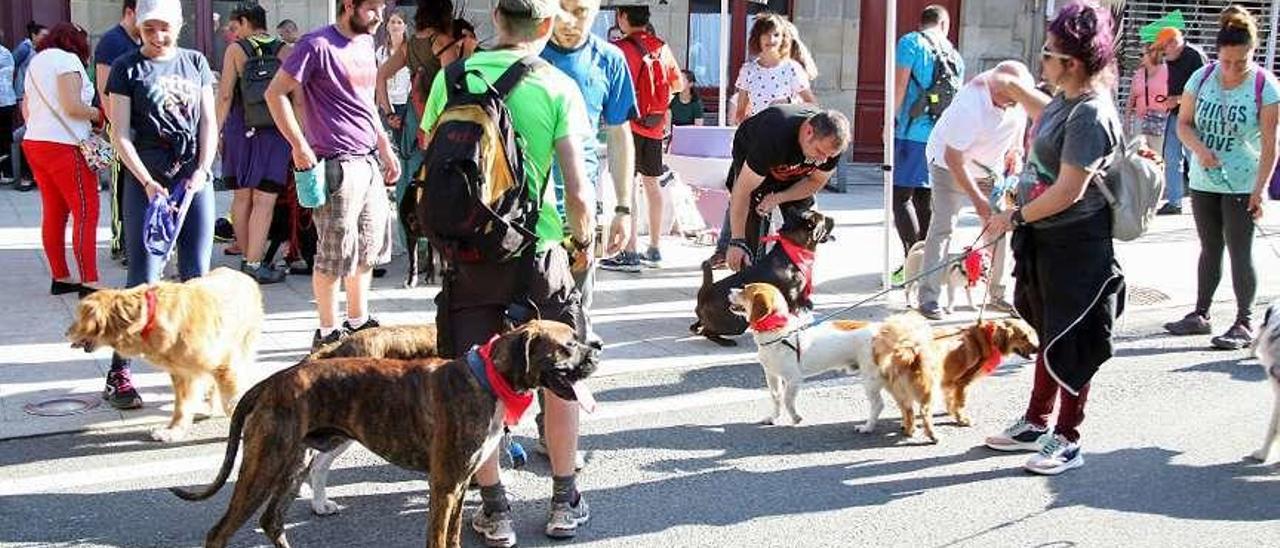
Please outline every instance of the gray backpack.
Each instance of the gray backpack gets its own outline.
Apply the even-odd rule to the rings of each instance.
[[[1140,135],[1129,139],[1123,139],[1115,152],[1110,167],[1103,172],[1092,174],[1091,179],[1101,192],[1111,208],[1113,220],[1113,238],[1123,241],[1134,241],[1146,232],[1155,214],[1165,187],[1163,161],[1145,146],[1145,139]]]

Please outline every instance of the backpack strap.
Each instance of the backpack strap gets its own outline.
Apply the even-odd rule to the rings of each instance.
[[[1205,83],[1216,69],[1217,67],[1217,61],[1210,63],[1209,67],[1202,76],[1199,81],[1197,85],[1197,94],[1199,94],[1203,87]]]
[[[644,57],[651,55],[651,50],[645,46],[642,39],[637,34],[633,33],[625,37],[625,41],[633,44],[637,47]]]
[[[1254,88],[1255,94],[1255,99],[1259,116],[1260,118],[1263,105],[1262,102],[1262,96],[1265,83],[1265,73],[1266,69],[1259,65],[1255,64],[1255,84]]]
[[[538,56],[531,55],[523,58],[512,64],[493,84],[493,88],[500,96],[505,98],[524,77],[534,69],[546,64],[546,62]]]

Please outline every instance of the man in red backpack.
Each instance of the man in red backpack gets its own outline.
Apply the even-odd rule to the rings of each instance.
[[[638,218],[632,217],[632,233],[624,251],[615,257],[601,261],[601,267],[610,270],[630,272],[639,272],[642,264],[656,269],[661,264],[660,242],[663,205],[659,177],[664,173],[662,145],[668,120],[671,96],[684,88],[685,82],[672,52],[665,42],[649,31],[650,11],[648,5],[616,6],[616,23],[624,36],[613,43],[624,53],[636,90],[637,117],[631,120],[635,152],[635,165],[645,190],[649,227],[649,247],[643,255],[638,253]],[[619,203],[617,213],[630,213],[630,204]]]

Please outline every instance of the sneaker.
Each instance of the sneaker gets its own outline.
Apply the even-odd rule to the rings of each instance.
[[[638,257],[640,264],[648,268],[652,268],[656,269],[661,267],[662,257],[659,249],[651,247],[646,252]]]
[[[635,252],[623,251],[614,257],[603,259],[600,263],[600,268],[611,271],[634,273],[638,273],[642,270],[639,255]]]
[[[220,217],[215,222],[214,237],[214,241],[220,243],[228,243],[234,240],[235,237],[233,225],[229,219],[225,217]]]
[[[1180,205],[1173,202],[1168,202],[1156,211],[1156,215],[1182,215],[1182,208]]]
[[[920,305],[918,309],[918,312],[927,319],[932,320],[941,320],[944,315],[942,308],[935,302],[928,302]]]
[[[589,507],[584,498],[580,495],[576,505],[565,502],[552,503],[548,521],[544,532],[548,537],[558,539],[565,539],[574,537],[578,527],[586,524],[590,518]]]
[[[1212,329],[1211,325],[1206,317],[1197,312],[1193,312],[1185,316],[1180,321],[1166,323],[1163,327],[1171,334],[1180,336],[1193,335],[1205,335],[1210,334]]]
[[[105,387],[101,397],[114,408],[122,410],[142,408],[143,401],[131,382],[131,371],[126,368],[121,370],[108,373]]]
[[[33,180],[27,179],[20,179],[15,185],[14,190],[21,192],[29,192],[35,190],[36,186]]]
[[[1034,425],[1023,418],[1019,418],[1016,422],[999,434],[987,437],[985,443],[989,448],[999,451],[1013,452],[1018,451],[1035,451],[1040,449],[1041,445],[1038,441],[1041,436],[1050,432],[1047,428]]]
[[[1253,344],[1253,335],[1252,330],[1245,322],[1236,322],[1222,335],[1211,338],[1211,344],[1215,349],[1230,350],[1237,350],[1245,348]]]
[[[122,248],[112,248],[110,251],[110,260],[118,262],[125,263],[127,259],[127,255],[125,250],[121,247]]]
[[[276,269],[269,265],[264,263],[258,265],[257,267],[251,268],[246,264],[242,262],[241,269],[243,272],[251,277],[261,285],[266,285],[278,283],[284,281],[287,275],[285,271]]]
[[[585,468],[585,460],[584,453],[580,450],[575,453],[575,471],[580,471]],[[541,455],[549,457],[549,452],[545,444],[545,440],[539,438],[537,443],[535,446],[535,451]]]
[[[380,323],[370,316],[363,324],[358,327],[353,327],[349,322],[349,320],[344,320],[342,330],[349,334],[368,329],[380,327]]]
[[[372,269],[372,278],[381,278],[385,277],[388,269],[380,267],[376,267]]]
[[[890,284],[896,286],[900,286],[904,284],[905,280],[905,272],[904,267],[900,267],[892,273],[890,277]]]
[[[484,538],[486,546],[493,547],[512,547],[516,545],[517,539],[509,512],[496,512],[491,515],[480,509],[474,515],[472,521],[472,528]]]
[[[986,309],[999,313],[1008,314],[1016,316],[1017,314],[1012,304],[1003,298],[999,297],[992,297],[986,305]]]
[[[344,326],[333,331],[326,336],[321,337],[321,332],[318,328],[314,333],[311,347],[313,353],[323,347],[340,342],[349,334],[344,321]]]
[[[1078,443],[1068,441],[1064,436],[1045,434],[1040,441],[1041,446],[1038,454],[1030,458],[1024,466],[1027,471],[1043,475],[1057,475],[1068,470],[1082,466],[1084,463]]]

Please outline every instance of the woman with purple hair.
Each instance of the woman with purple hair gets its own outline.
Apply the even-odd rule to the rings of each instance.
[[[1094,181],[1108,168],[1123,137],[1122,124],[1108,88],[1114,77],[1113,26],[1109,11],[1093,2],[1073,2],[1063,7],[1051,23],[1042,52],[1042,77],[1057,90],[1052,98],[1010,77],[998,77],[997,84],[1039,120],[1018,197],[1019,207],[990,217],[985,228],[993,236],[1012,230],[1011,246],[1015,261],[1014,307],[1036,330],[1042,345],[1036,364],[1028,410],[1002,433],[986,438],[986,445],[999,451],[1037,451],[1024,467],[1034,473],[1054,475],[1082,465],[1078,432],[1093,375],[1112,355],[1112,324],[1124,307],[1124,276],[1113,254],[1111,209]],[[1057,425],[1050,430],[1048,420],[1057,403]]]

